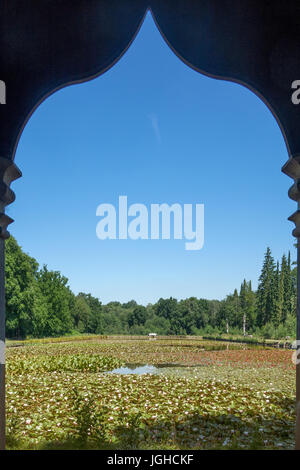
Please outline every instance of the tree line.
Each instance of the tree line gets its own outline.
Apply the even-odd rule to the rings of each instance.
[[[296,268],[292,267],[290,253],[283,255],[280,263],[274,261],[269,247],[266,251],[257,290],[253,291],[251,281],[244,280],[239,288],[222,300],[210,300],[193,297],[181,300],[173,298],[164,299],[160,298],[156,303],[143,306],[132,300],[126,303],[115,301],[104,304],[89,293],[74,294],[68,284],[68,279],[58,271],[52,271],[45,265],[41,268],[36,260],[24,252],[12,235],[6,243],[6,258],[5,262],[6,280],[6,330],[8,338],[49,337],[80,333],[92,334],[126,334],[143,335],[152,332],[162,335],[195,335],[229,333],[234,334],[259,334],[265,337],[280,338],[288,335],[295,336],[296,324]]]

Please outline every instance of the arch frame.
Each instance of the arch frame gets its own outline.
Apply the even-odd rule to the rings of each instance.
[[[293,84],[300,79],[300,5],[298,0],[250,0],[173,0],[120,0],[65,0],[0,0],[0,80],[6,84],[6,102],[0,106],[0,343],[5,341],[4,245],[9,233],[6,227],[14,221],[5,214],[5,207],[14,201],[15,196],[9,185],[22,174],[14,162],[15,153],[21,134],[32,114],[47,97],[64,87],[94,79],[113,67],[129,48],[138,33],[146,14],[149,10],[162,36],[171,49],[184,63],[198,72],[216,79],[234,82],[246,87],[256,94],[268,107],[277,121],[285,140],[289,158],[282,171],[295,181],[288,194],[298,204],[298,209],[289,219],[296,224],[293,235],[299,240],[300,236],[300,133],[297,128],[300,121],[300,98],[293,101],[295,94]],[[4,360],[0,360],[0,448],[5,446],[3,402],[5,377]],[[296,448],[300,450],[300,365],[297,365],[297,427]],[[298,241],[298,274],[297,339],[300,340],[300,245]]]

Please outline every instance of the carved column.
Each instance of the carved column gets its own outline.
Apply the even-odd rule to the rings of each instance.
[[[5,214],[5,206],[13,202],[15,198],[14,192],[10,189],[10,183],[21,176],[21,172],[11,160],[0,157],[0,449],[5,450],[5,239],[9,238],[9,233],[7,230],[7,226],[14,221]]]
[[[296,158],[292,158],[283,166],[282,170],[285,174],[294,179],[294,183],[289,190],[288,194],[290,198],[297,202],[299,208],[287,219],[295,223],[295,227],[292,233],[297,239],[297,330],[296,334],[297,344],[297,354],[299,361],[296,365],[296,450],[300,450],[300,353],[299,355],[300,347],[300,240],[299,242],[300,236],[300,157]]]

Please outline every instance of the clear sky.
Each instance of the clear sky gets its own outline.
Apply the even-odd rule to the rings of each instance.
[[[105,303],[112,300],[126,301],[134,298],[141,303],[155,302],[159,297],[185,298],[191,296],[221,299],[240,285],[244,277],[252,280],[255,288],[266,246],[270,246],[275,259],[291,248],[292,258],[296,256],[291,233],[293,226],[286,218],[297,208],[286,194],[292,181],[280,172],[288,156],[282,134],[272,114],[258,97],[240,85],[206,77],[194,71],[181,62],[168,47],[158,32],[149,14],[136,39],[128,51],[113,68],[93,81],[64,88],[44,101],[31,118],[22,135],[16,155],[16,162],[24,176],[12,185],[18,198],[6,211],[15,221],[10,230],[25,251],[50,268],[59,270],[68,277],[73,292],[91,292]],[[184,240],[99,240],[96,236],[96,207],[102,203],[117,204],[119,195],[128,195],[128,203],[142,203],[148,206],[152,203],[203,203],[205,207],[205,244],[201,251],[185,251]]]

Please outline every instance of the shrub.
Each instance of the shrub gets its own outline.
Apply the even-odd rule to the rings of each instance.
[[[106,440],[107,436],[107,417],[108,411],[107,407],[102,407],[101,411],[97,411],[94,403],[92,397],[87,397],[79,393],[78,388],[73,387],[71,399],[73,403],[73,410],[75,421],[75,426],[73,438],[75,437],[80,443],[85,443],[89,440],[102,442]]]

